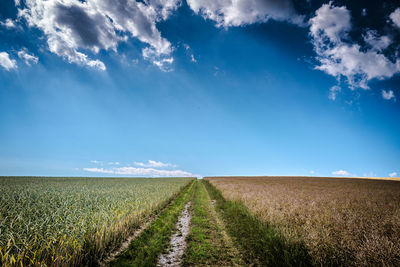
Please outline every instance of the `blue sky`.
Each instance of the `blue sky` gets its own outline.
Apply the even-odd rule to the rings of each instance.
[[[400,56],[400,8],[395,0],[381,3],[374,1],[310,1],[272,0],[232,1],[182,0],[114,1],[112,6],[105,0],[19,0],[4,0],[0,5],[0,175],[94,176],[284,175],[349,176],[400,176],[400,170]]]

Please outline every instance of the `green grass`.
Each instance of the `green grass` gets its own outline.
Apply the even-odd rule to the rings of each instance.
[[[183,266],[232,266],[237,265],[235,261],[239,261],[230,251],[223,239],[222,233],[217,224],[215,216],[212,212],[213,208],[209,197],[203,183],[198,181],[195,185],[195,193],[193,203],[191,226],[191,231],[187,238],[188,244],[187,249],[184,255]]]
[[[243,252],[243,259],[246,264],[251,264],[261,266],[307,266],[311,265],[310,257],[303,244],[293,244],[284,239],[282,234],[275,228],[260,220],[253,216],[250,212],[242,203],[225,200],[217,189],[207,181],[204,181],[207,190],[212,198],[216,200],[217,208],[225,221],[228,233],[240,244]]]
[[[194,182],[181,193],[171,205],[164,210],[151,226],[144,231],[140,236],[132,241],[127,250],[118,256],[115,262],[111,263],[112,266],[156,266],[159,255],[168,248],[170,237],[176,229],[176,225],[179,216],[185,205],[193,196],[193,185],[197,182]]]
[[[0,177],[0,265],[49,265],[89,265],[94,263],[106,253],[120,244],[126,236],[130,235],[147,217],[161,209],[192,180],[179,178],[167,179],[98,178],[50,178],[28,177]]]

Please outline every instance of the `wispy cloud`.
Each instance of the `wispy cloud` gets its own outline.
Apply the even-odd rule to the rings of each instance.
[[[394,177],[398,176],[398,173],[396,172],[391,172],[393,173],[389,173],[389,177]]]
[[[341,87],[337,86],[332,86],[330,89],[330,90],[328,98],[334,101],[335,101],[338,93],[341,92]]]
[[[37,64],[39,60],[38,57],[33,54],[30,54],[26,48],[24,48],[17,53],[19,58],[23,60],[24,60],[25,64],[28,64],[26,65],[31,66],[33,64]]]
[[[177,167],[176,165],[169,163],[165,163],[158,161],[150,160],[149,159],[147,163],[139,162],[135,162],[133,163],[137,166],[144,167],[161,168],[168,167],[173,167],[173,168]]]
[[[339,171],[334,171],[333,170],[332,175],[341,176],[348,176],[352,175],[347,171],[343,170],[337,170]]]
[[[382,90],[382,95],[383,99],[388,100],[395,99],[395,96],[393,91],[391,90],[385,91],[387,90]]]
[[[197,63],[197,61],[190,46],[186,44],[183,44],[184,47],[186,51],[187,56],[190,57],[190,61],[194,63]]]

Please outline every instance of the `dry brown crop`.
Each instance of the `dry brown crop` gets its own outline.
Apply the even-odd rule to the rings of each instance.
[[[213,177],[207,179],[220,190],[225,198],[232,200],[240,200],[258,217],[276,227],[283,233],[284,237],[293,242],[304,242],[310,254],[315,265],[379,265],[400,266],[400,181],[332,178],[297,177]]]

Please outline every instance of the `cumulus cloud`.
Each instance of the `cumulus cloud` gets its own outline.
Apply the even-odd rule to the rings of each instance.
[[[17,68],[17,64],[15,60],[10,58],[8,53],[6,52],[0,52],[0,66],[4,68],[5,70],[9,71]]]
[[[107,174],[122,175],[142,176],[163,177],[190,177],[195,176],[191,173],[186,171],[178,170],[163,170],[151,168],[145,168],[125,167],[120,167],[116,168],[112,168],[108,169],[102,168],[84,168],[85,171],[99,173]]]
[[[133,163],[137,166],[146,167],[160,168],[165,167],[175,167],[177,166],[170,163],[165,163],[158,161],[150,160],[149,159],[147,163],[139,162],[135,162]]]
[[[299,25],[303,25],[304,17],[297,14],[291,0],[186,0],[191,9],[197,14],[201,14],[204,18],[216,21],[219,27],[241,26],[256,23],[260,23],[265,22],[271,19],[279,21],[287,21]]]
[[[339,171],[334,171],[333,170],[332,175],[341,176],[350,176],[350,173],[344,170],[337,170]]]
[[[25,63],[30,66],[33,64],[37,64],[39,59],[35,55],[31,54],[28,53],[27,49],[22,49],[17,53],[19,58],[23,60],[24,60]]]
[[[393,91],[391,90],[385,91],[387,90],[382,90],[382,95],[383,99],[388,100],[395,99],[395,96]]]
[[[312,36],[319,41],[328,41],[331,43],[340,43],[342,38],[347,37],[348,32],[351,28],[351,19],[350,12],[344,6],[340,7],[334,7],[331,2],[329,4],[325,4],[320,7],[316,12],[316,16],[310,19],[310,31]],[[316,49],[324,47],[317,46]]]
[[[328,98],[334,101],[336,100],[337,94],[341,91],[341,87],[337,86],[332,86],[330,89],[330,90]]]
[[[389,15],[389,16],[395,25],[400,28],[400,8],[397,8],[394,12]]]
[[[105,0],[89,0],[85,1],[73,0],[25,0],[25,8],[19,11],[19,16],[25,18],[29,26],[38,28],[43,31],[46,36],[48,46],[50,51],[60,56],[69,62],[92,67],[102,70],[106,69],[104,63],[97,59],[91,59],[88,55],[89,50],[95,55],[101,50],[109,50],[116,51],[119,43],[127,40],[128,36],[135,38],[148,45],[143,51],[143,55],[159,67],[172,63],[170,55],[172,47],[169,41],[161,37],[161,33],[156,27],[156,23],[167,18],[180,4],[180,0],[150,0],[146,1],[124,0],[109,1]]]
[[[364,40],[370,48],[364,49],[358,44],[350,41],[349,33],[352,28],[350,11],[344,6],[341,7],[335,6],[331,2],[322,6],[316,11],[316,15],[309,20],[310,28],[310,33],[319,64],[316,68],[339,79],[345,77],[350,88],[357,88],[369,89],[368,82],[373,79],[381,79],[389,78],[400,72],[400,60],[397,58],[395,63],[388,59],[381,51],[385,49],[390,45],[391,41],[387,36],[378,36],[376,32],[372,31],[368,31],[364,37]]]
[[[393,173],[389,173],[389,177],[395,177],[399,174],[396,172],[391,172]]]

